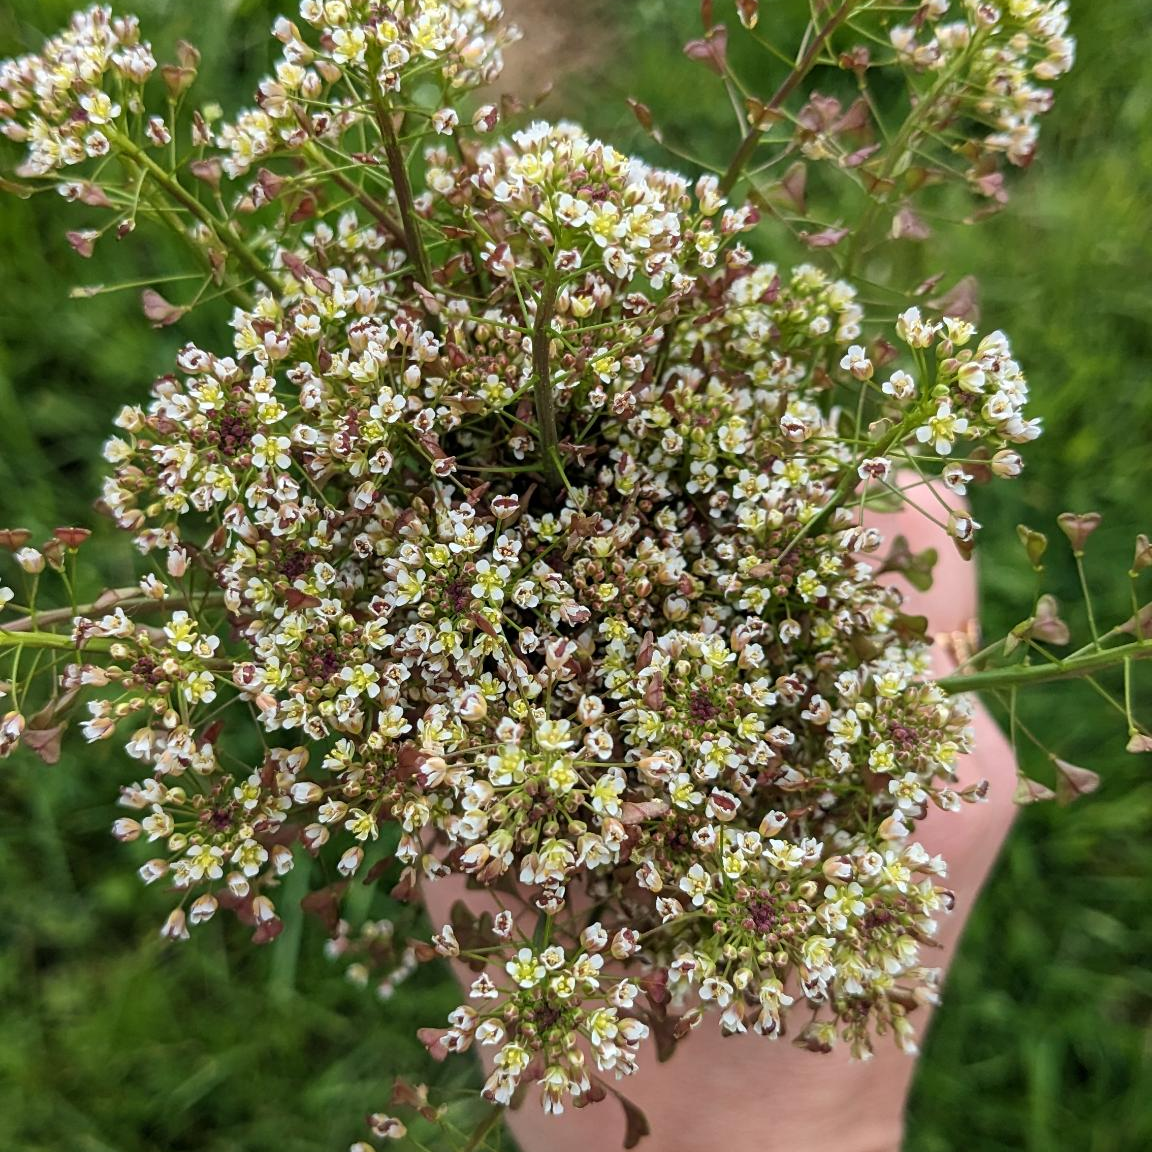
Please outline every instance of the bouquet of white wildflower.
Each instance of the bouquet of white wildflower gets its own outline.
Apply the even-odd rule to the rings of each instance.
[[[0,743],[56,759],[67,712],[84,696],[88,740],[118,737],[141,767],[114,834],[156,845],[140,875],[176,896],[163,933],[177,940],[224,908],[269,942],[279,934],[279,878],[325,855],[343,878],[388,879],[403,898],[453,872],[494,893],[499,914],[459,912],[404,964],[438,953],[472,965],[467,1000],[425,1041],[438,1054],[491,1047],[486,1097],[502,1105],[533,1084],[550,1111],[600,1098],[651,1049],[663,1057],[709,1011],[720,1029],[780,1036],[801,1008],[800,1045],[866,1054],[878,1035],[912,1048],[915,1007],[937,995],[923,949],[951,902],[942,861],[916,841],[924,813],[980,801],[985,788],[955,786],[954,762],[971,745],[964,689],[1073,675],[1147,655],[1140,617],[1067,659],[1036,664],[1026,653],[1060,624],[1050,603],[945,681],[932,678],[924,619],[906,615],[884,572],[927,581],[932,563],[863,522],[866,509],[920,501],[967,556],[977,528],[959,497],[969,482],[1015,477],[1038,424],[1027,416],[1028,385],[1003,332],[976,330],[963,289],[933,302],[934,283],[867,319],[852,275],[881,244],[925,235],[915,200],[959,184],[994,209],[1007,198],[1002,166],[1028,163],[1053,80],[1073,59],[1063,2],[831,4],[773,97],[744,97],[741,136],[728,170],[692,180],[621,153],[570,123],[527,122],[503,136],[516,104],[468,104],[469,92],[495,80],[514,33],[495,0],[302,0],[298,22],[276,21],[282,55],[251,108],[226,121],[189,102],[199,56],[190,45],[160,69],[135,20],[92,7],[36,54],[0,65],[0,129],[25,149],[15,188],[55,187],[95,221],[68,237],[80,254],[147,221],[176,231],[203,265],[203,286],[183,304],[146,290],[145,314],[162,327],[213,295],[233,303],[231,331],[212,349],[186,344],[148,399],[118,413],[102,504],[155,570],[83,609],[37,607],[38,572],[67,569],[85,531],[65,528],[39,550],[17,529],[5,534],[29,588],[0,634],[19,706],[4,717]],[[745,242],[763,216],[806,236],[814,261],[790,269],[759,259]],[[35,710],[19,655],[37,646],[70,661]],[[722,28],[706,6],[706,35],[687,50],[736,90]],[[862,205],[848,225],[809,226],[808,199],[837,194],[839,181]],[[814,71],[850,76],[871,94],[848,106],[805,86]],[[242,764],[228,747],[242,730],[259,732],[264,757]],[[783,176],[747,175],[766,154],[794,160]],[[1085,791],[1091,774],[1062,764],[1062,789]],[[1090,516],[1064,523],[1080,553]],[[342,883],[321,892],[336,926]],[[739,21],[754,27],[758,4],[742,0]],[[398,1120],[375,1118],[379,1136],[401,1132]],[[1043,537],[1024,539],[1037,565]]]

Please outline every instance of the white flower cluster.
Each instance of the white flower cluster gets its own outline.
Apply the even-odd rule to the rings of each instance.
[[[485,1096],[506,1106],[525,1074],[538,1061],[541,1038],[548,1039],[546,1062],[533,1078],[541,1087],[545,1111],[561,1113],[568,1098],[588,1094],[591,1084],[583,1042],[588,1045],[596,1070],[622,1076],[635,1072],[638,1047],[649,1035],[649,1027],[631,1014],[642,994],[635,980],[608,972],[637,953],[636,934],[624,928],[611,935],[599,921],[584,927],[570,949],[558,944],[528,944],[516,950],[500,972],[480,974],[468,988],[469,1001],[450,1013],[449,1028],[429,1041],[434,1051],[466,1051],[475,1044],[495,1047],[494,1068],[484,1088]],[[492,923],[488,942],[503,946],[520,935],[513,915],[504,911]],[[461,954],[461,946],[451,925],[446,925],[433,941],[439,954],[453,958]],[[562,1044],[554,1043],[555,1036],[566,1037]]]
[[[1075,40],[1069,33],[1067,0],[961,0],[957,19],[948,20],[952,7],[947,0],[932,0],[919,8],[923,18],[915,24],[897,25],[889,34],[900,60],[913,70],[953,76],[963,110],[977,122],[991,127],[981,142],[986,154],[1002,154],[1012,165],[1026,165],[1032,159],[1036,146],[1039,117],[1050,109],[1054,94],[1045,85],[1069,72],[1075,60]],[[975,181],[987,173],[976,164],[970,172]]]
[[[126,107],[138,112],[140,89],[157,66],[148,43],[141,41],[136,17],[114,17],[107,7],[95,6],[74,15],[68,29],[47,41],[40,53],[0,62],[0,131],[8,138],[27,145],[27,157],[17,172],[25,177],[40,177],[92,158],[104,157],[110,150],[109,133],[114,130]]]
[[[280,152],[301,150],[309,142],[339,137],[364,113],[353,96],[338,97],[334,88],[344,80],[375,83],[383,93],[405,92],[417,84],[431,83],[440,88],[443,101],[454,91],[473,88],[493,82],[503,69],[502,49],[519,37],[514,27],[505,23],[500,0],[446,0],[386,8],[369,0],[300,0],[300,18],[319,36],[316,45],[308,42],[297,25],[282,16],[274,25],[274,35],[283,45],[282,59],[258,87],[256,107],[217,127],[216,143],[229,152],[224,169],[234,178],[247,172],[255,163]],[[443,125],[455,122],[455,112]]]
[[[104,506],[158,564],[137,598],[165,614],[146,628],[121,607],[73,623],[87,662],[68,669],[65,688],[94,690],[86,736],[107,739],[128,722],[127,754],[143,766],[115,835],[155,845],[142,878],[168,881],[180,901],[164,930],[176,939],[226,906],[266,941],[278,934],[277,881],[306,853],[329,858],[338,876],[377,879],[381,832],[394,829],[400,892],[456,872],[519,901],[527,911],[438,932],[435,949],[471,963],[477,976],[434,1047],[497,1049],[487,1094],[505,1104],[523,1079],[540,1083],[548,1110],[594,1096],[596,1074],[628,1075],[651,1031],[680,1036],[709,1008],[725,1031],[777,1036],[794,1001],[813,1016],[801,1039],[816,1050],[843,1039],[861,1056],[878,1030],[912,1046],[909,1006],[934,997],[935,975],[920,958],[950,897],[939,884],[946,865],[915,842],[917,821],[983,795],[956,785],[956,758],[969,747],[968,709],[931,682],[926,641],[869,559],[884,543],[860,516],[873,490],[897,494],[901,459],[962,491],[977,471],[1010,478],[1039,426],[1025,415],[1028,388],[1003,334],[910,306],[869,341],[855,286],[808,263],[790,270],[755,260],[739,238],[757,222],[754,209],[727,204],[714,177],[690,184],[565,125],[536,124],[495,142],[485,113],[458,149],[428,148],[423,188],[401,190],[390,96],[420,80],[450,92],[491,79],[508,36],[496,0],[436,0],[389,6],[367,0],[303,0],[315,47],[286,19],[275,26],[285,54],[252,110],[218,129],[229,175],[288,149],[327,180],[326,151],[354,121],[369,180],[315,205],[278,236],[259,231],[244,254],[269,273],[233,313],[230,347],[184,346],[146,404],[126,405],[108,447]],[[4,66],[5,118],[22,124],[43,171],[70,161],[75,142],[121,113],[99,86],[109,68],[137,83],[148,71],[134,24],[93,8],[34,60]],[[971,5],[965,50],[987,54],[988,93],[1021,107],[1023,60],[1039,79],[1066,50],[1061,4]],[[922,67],[948,67],[947,4],[933,3],[902,49]],[[242,767],[228,744],[255,726],[266,753]],[[949,532],[966,550],[977,525],[945,498]],[[463,128],[443,111],[428,115],[427,140]],[[21,738],[24,720],[13,713],[0,726],[0,753]],[[918,62],[913,43],[932,36],[939,52]],[[340,953],[356,952],[334,909]],[[591,898],[600,921],[579,926]]]
[[[895,429],[889,450],[920,444],[946,456],[959,438],[1001,452],[1036,432],[1020,413],[1027,389],[1002,336],[905,310],[893,335],[936,371],[929,381],[895,367],[882,382],[860,335],[864,317],[852,287],[807,265],[788,272],[738,259],[713,274],[702,249],[685,268],[659,264],[703,217],[681,182],[615,156],[569,127],[539,127],[442,181],[434,210],[446,228],[483,214],[489,243],[507,248],[483,305],[465,294],[478,265],[437,291],[434,322],[403,290],[404,263],[378,226],[347,213],[273,258],[286,290],[235,314],[232,356],[186,346],[148,407],[123,410],[104,501],[145,550],[166,552],[169,573],[206,575],[240,645],[224,662],[184,617],[173,617],[163,643],[112,620],[84,625],[93,634],[134,639],[135,664],[117,674],[127,699],[102,703],[90,735],[106,735],[120,710],[147,707],[168,721],[131,739],[154,774],[125,798],[153,814],[119,830],[167,844],[145,872],[200,892],[187,914],[195,923],[222,899],[245,904],[261,939],[277,924],[264,884],[292,864],[275,830],[292,820],[310,852],[339,844],[338,871],[354,875],[386,821],[400,824],[398,858],[411,882],[457,870],[492,885],[513,877],[547,915],[564,917],[574,887],[599,886],[609,896],[611,933],[655,934],[643,957],[680,992],[720,1008],[723,1028],[775,1034],[793,973],[812,1007],[826,1005],[857,1052],[877,1025],[909,1038],[905,994],[931,994],[918,951],[945,899],[934,878],[943,870],[911,838],[927,806],[957,807],[952,767],[968,743],[966,710],[927,682],[926,652],[859,552],[880,542],[829,502],[846,477],[889,478],[890,457],[858,458],[833,395],[863,389]],[[577,1039],[590,1042],[600,1069],[628,1073],[645,1028],[617,1017],[594,958],[510,935],[502,974],[455,1015],[445,1045],[500,1044],[490,1095],[503,1101],[538,1053],[548,1107],[588,1091]],[[537,364],[534,313],[566,251],[583,257],[566,268],[548,328],[562,438],[571,444],[564,491],[542,489],[527,394]],[[196,704],[215,690],[252,702],[265,733],[299,740],[246,777],[225,769],[196,731]],[[602,247],[593,219],[612,219]],[[654,226],[629,228],[634,210]]]
[[[378,64],[381,86],[387,91],[399,90],[402,76],[408,79],[434,77],[453,88],[471,88],[492,82],[503,68],[502,48],[517,38],[517,31],[505,23],[501,0],[426,0],[418,5],[385,7],[370,0],[300,0],[300,17],[320,33],[324,52],[340,66]]]
[[[603,143],[589,138],[577,125],[538,123],[478,153],[470,180],[482,197],[515,217],[534,248],[551,248],[562,235],[565,246],[556,253],[556,266],[567,273],[581,268],[589,243],[611,277],[629,281],[639,272],[657,289],[686,287],[679,254],[686,249],[702,267],[712,267],[724,238],[746,229],[755,221],[748,209],[725,209],[712,177],[703,178],[696,187],[698,212],[691,214],[687,180],[678,174],[656,169]],[[429,185],[449,197],[456,195],[459,175],[444,150],[430,155]],[[487,252],[489,266],[498,274],[511,275],[517,266],[515,255],[494,239]]]

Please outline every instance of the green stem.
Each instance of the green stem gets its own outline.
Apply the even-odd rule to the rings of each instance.
[[[156,201],[151,195],[144,195],[141,200],[140,211],[173,234],[191,252],[203,269],[203,276],[210,281],[217,274],[208,252],[201,246],[193,241],[174,212]],[[250,311],[254,302],[251,295],[238,286],[233,286],[223,290],[223,294],[234,306]],[[140,284],[115,285],[105,290],[112,291],[124,288],[153,286],[167,282],[171,278],[162,278],[144,281]]]
[[[355,182],[328,162],[320,148],[310,144],[305,150],[310,160],[320,168],[342,189],[357,200],[394,238],[402,242],[405,238],[405,231],[400,222],[394,219],[384,206]]]
[[[917,103],[904,122],[892,144],[882,170],[876,181],[876,192],[851,237],[841,275],[848,277],[853,274],[857,262],[863,254],[863,245],[879,213],[891,200],[891,189],[885,190],[903,164],[905,157],[913,155],[915,150],[913,144],[921,123],[934,111],[939,100],[969,61],[975,45],[980,38],[978,33],[966,52],[959,54],[953,63],[934,83],[925,97]]]
[[[860,482],[857,470],[860,461],[854,461],[846,470],[839,483],[826,504],[791,540],[777,559],[776,564],[781,563],[801,541],[820,528]],[[923,421],[924,414],[919,405],[869,451],[869,456],[886,456],[895,445],[908,438]]]
[[[1093,603],[1087,580],[1083,559],[1084,553],[1077,550],[1074,555],[1079,581],[1086,610],[1090,633],[1093,638],[1093,647],[1100,648],[1100,636],[1096,622]]]
[[[533,947],[540,950],[546,949],[550,943],[554,922],[554,918],[552,914],[541,912],[538,917],[533,939]]]
[[[819,54],[831,36],[850,14],[857,0],[845,0],[817,33],[801,58],[765,106],[765,113],[771,113],[778,109],[813,67]],[[731,191],[756,148],[762,135],[762,128],[757,124],[748,129],[720,182],[720,192],[725,195]]]
[[[392,180],[399,210],[409,258],[414,266],[416,279],[425,289],[432,290],[432,276],[428,256],[422,240],[412,187],[406,163],[392,119],[392,111],[378,85],[373,82],[371,98],[375,119],[381,135],[390,176]]]
[[[26,633],[38,630],[42,626],[69,621],[76,616],[89,616],[94,613],[105,612],[121,607],[127,610],[152,609],[189,609],[193,605],[186,597],[180,596],[157,598],[140,595],[136,589],[131,589],[134,594],[108,600],[101,604],[96,603],[67,608],[59,608],[14,620],[3,625],[3,631],[10,633]],[[197,602],[197,607],[220,606],[225,602],[222,594],[212,594]]]
[[[1100,635],[1097,639],[1069,654],[1065,659],[1074,659],[1099,650],[1103,644],[1123,634],[1126,630],[1121,626],[1117,626]],[[1147,644],[1146,640],[1142,641]]]
[[[532,350],[535,410],[545,465],[554,485],[559,487],[562,482],[558,450],[559,439],[556,419],[555,400],[552,387],[550,359],[551,325],[558,289],[556,280],[550,274],[545,280],[537,306],[532,337]]]
[[[1067,658],[1042,665],[1024,665],[945,677],[934,682],[945,692],[952,693],[1008,688],[1082,677],[1126,664],[1132,661],[1152,658],[1152,645],[1137,642],[1102,651],[1094,651],[1084,656]]]
[[[95,637],[87,639],[77,644],[71,635],[37,631],[12,632],[0,627],[0,651],[7,649],[45,649],[78,652],[82,649],[103,654],[111,653],[114,642],[112,638]]]
[[[184,208],[209,230],[217,241],[231,253],[248,274],[277,294],[283,290],[277,279],[247,245],[232,231],[216,219],[195,196],[182,186],[176,178],[153,160],[147,152],[126,135],[115,133],[112,138],[118,150],[145,171],[170,198]]]
[[[1139,730],[1134,718],[1132,700],[1132,670],[1131,661],[1127,659],[1124,662],[1124,710],[1128,726],[1129,735],[1135,735]]]
[[[500,1122],[505,1110],[500,1107],[494,1107],[476,1127],[462,1152],[473,1152],[482,1147],[486,1137],[493,1128]]]

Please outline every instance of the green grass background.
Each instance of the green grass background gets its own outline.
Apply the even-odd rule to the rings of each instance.
[[[451,1006],[451,992],[431,969],[387,1005],[346,984],[320,951],[320,932],[294,919],[276,946],[258,951],[222,924],[199,929],[192,945],[163,947],[155,932],[166,906],[163,892],[142,889],[132,871],[137,856],[108,837],[117,786],[135,774],[113,747],[75,745],[55,769],[20,758],[0,767],[0,1148],[31,1152],[340,1152],[361,1134],[362,1114],[385,1104],[390,1077],[399,1070],[437,1078],[447,1091],[468,1079],[466,1068],[429,1069],[412,1032]],[[1123,728],[1087,690],[1061,686],[1024,701],[1021,714],[1064,755],[1103,774],[1101,790],[1067,811],[1039,805],[1024,812],[974,915],[919,1069],[905,1152],[1139,1152],[1152,1146],[1152,760],[1125,754]],[[1059,511],[1095,508],[1107,517],[1091,548],[1091,582],[1101,616],[1118,619],[1128,609],[1125,573],[1135,532],[1152,530],[1152,391],[1147,380],[1152,361],[1152,50],[1145,0],[1080,0],[1072,10],[1082,56],[1044,128],[1042,154],[1006,213],[974,229],[941,232],[931,260],[954,277],[969,271],[982,279],[985,325],[1005,327],[1028,371],[1047,435],[1029,448],[1026,478],[976,495],[977,517],[985,524],[982,577],[987,631],[993,635],[1029,612],[1015,523],[1052,530]],[[46,530],[67,522],[97,526],[86,573],[93,584],[131,580],[130,550],[89,509],[100,483],[99,447],[118,405],[139,398],[184,338],[209,335],[222,318],[208,310],[178,330],[151,331],[130,293],[70,301],[70,284],[115,282],[168,266],[159,237],[121,249],[109,240],[90,264],[77,259],[62,238],[78,222],[60,202],[1,199],[0,217],[0,521]],[[622,102],[627,94],[646,100],[669,136],[698,154],[720,156],[731,137],[730,111],[704,71],[679,57],[679,45],[698,30],[695,0],[643,0],[616,7],[595,77],[569,78],[544,111],[580,117],[618,142],[658,157]],[[137,5],[159,47],[187,36],[205,50],[204,92],[223,93],[226,108],[244,101],[265,64],[272,5],[264,0],[144,0]],[[0,56],[34,47],[70,10],[61,0],[0,0]],[[808,9],[802,0],[779,0],[763,5],[783,41]],[[1054,539],[1049,585],[1074,604],[1074,573]],[[573,19],[591,15],[593,5],[572,0]],[[775,79],[764,66],[756,84],[767,94]],[[1147,679],[1139,678],[1136,705],[1147,704]]]

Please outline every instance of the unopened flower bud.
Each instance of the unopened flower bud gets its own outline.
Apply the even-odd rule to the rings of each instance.
[[[353,875],[359,870],[364,858],[364,850],[359,847],[354,847],[347,850],[342,856],[337,865],[337,869],[342,876],[349,877]]]
[[[168,862],[162,859],[156,858],[147,862],[138,869],[138,874],[145,884],[150,884],[163,877],[168,872]]]
[[[626,960],[640,951],[639,934],[632,928],[623,928],[618,931],[612,939],[611,948],[611,955],[618,960]]]
[[[434,113],[432,117],[432,124],[436,134],[451,135],[459,123],[459,116],[453,108],[443,108]]]
[[[1152,567],[1152,546],[1147,535],[1141,533],[1136,539],[1133,561],[1131,571],[1133,575]]]
[[[18,744],[26,725],[25,717],[17,711],[12,710],[6,713],[0,723],[0,757],[8,756]]]
[[[176,579],[180,579],[188,569],[188,552],[181,548],[170,548],[166,565],[168,575]]]
[[[1007,449],[996,452],[990,463],[993,474],[1000,478],[1013,478],[1020,475],[1023,468],[1023,463],[1020,455],[1016,452]]]
[[[460,716],[464,721],[470,723],[482,721],[486,717],[488,709],[487,701],[482,690],[471,686],[458,698],[457,709]]]
[[[879,838],[889,841],[897,841],[905,839],[910,835],[910,830],[904,822],[902,812],[897,812],[882,821],[878,829]]]
[[[494,130],[499,118],[499,111],[495,104],[486,104],[477,108],[472,117],[473,128],[480,133],[486,133]]]
[[[185,913],[182,909],[177,908],[171,912],[161,930],[161,936],[167,939],[184,941],[189,939]]]
[[[270,898],[264,895],[257,895],[252,902],[252,914],[257,923],[268,923],[276,918],[275,906]]]
[[[846,882],[852,878],[853,872],[851,860],[844,856],[832,856],[823,861],[822,872],[825,878],[831,882]]]
[[[140,836],[142,829],[138,821],[128,818],[120,818],[114,822],[112,831],[115,838],[123,842],[132,842]]]
[[[397,1140],[405,1138],[407,1132],[406,1126],[397,1118],[381,1113],[374,1113],[369,1118],[369,1128],[376,1138]]]
[[[777,811],[772,811],[765,815],[761,821],[758,830],[760,835],[766,838],[774,836],[786,826],[788,819],[784,813]]]
[[[206,893],[196,899],[191,905],[189,911],[189,922],[194,926],[205,922],[213,916],[218,908],[218,900],[210,894]]]
[[[303,830],[302,837],[306,850],[312,853],[317,852],[329,838],[330,832],[325,826],[318,823],[311,823]]]
[[[439,933],[433,934],[432,943],[438,954],[445,957],[452,958],[460,955],[460,944],[451,925],[446,923]]]
[[[316,783],[309,781],[301,781],[293,785],[291,789],[291,796],[293,803],[303,806],[316,803],[323,797],[323,789]]]
[[[66,555],[66,548],[60,540],[53,537],[43,544],[41,550],[44,561],[55,571],[60,572],[64,570]]]
[[[29,574],[38,574],[44,571],[45,565],[45,558],[41,552],[31,547],[23,547],[16,552],[14,558],[23,570]]]

